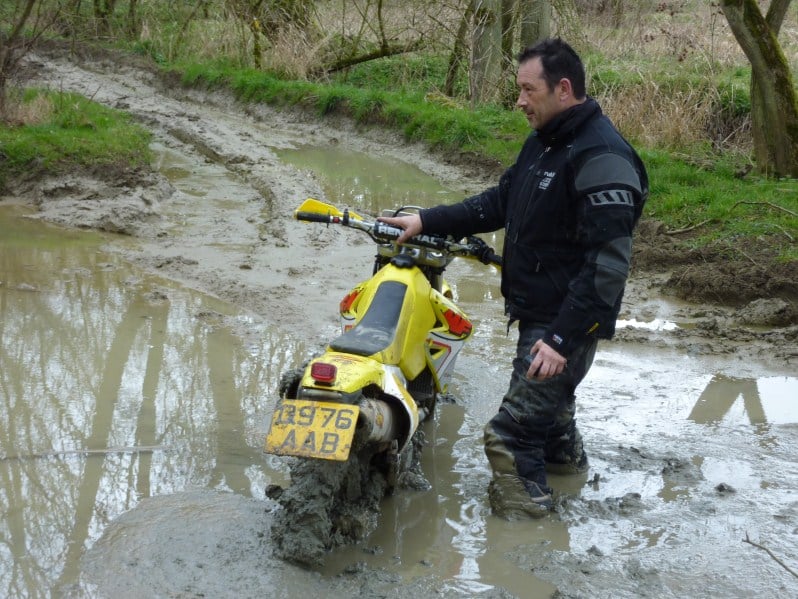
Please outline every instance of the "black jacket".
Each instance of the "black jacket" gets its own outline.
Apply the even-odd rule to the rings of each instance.
[[[590,98],[564,112],[528,137],[514,165],[505,171],[498,185],[455,205],[434,207],[420,212],[425,232],[451,234],[458,237],[505,228],[501,287],[508,315],[523,322],[543,323],[548,326],[544,341],[565,356],[590,335],[612,338],[629,268],[632,233],[648,194],[648,177],[642,161],[602,112],[597,102]]]

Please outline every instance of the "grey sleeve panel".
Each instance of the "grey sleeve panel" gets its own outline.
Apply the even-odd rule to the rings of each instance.
[[[599,187],[616,186],[628,186],[635,189],[638,193],[642,193],[639,175],[630,161],[618,154],[605,153],[596,156],[588,160],[580,170],[576,177],[575,184],[577,191],[583,191]]]
[[[607,305],[613,306],[618,298],[619,294],[623,291],[628,274],[631,255],[632,241],[631,237],[623,237],[614,239],[602,248],[596,258],[596,266],[594,283],[597,294]]]

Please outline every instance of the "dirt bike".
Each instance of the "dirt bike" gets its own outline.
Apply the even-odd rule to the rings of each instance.
[[[439,395],[445,393],[459,351],[472,334],[473,325],[464,312],[454,304],[452,291],[443,277],[444,269],[458,256],[500,266],[501,260],[483,240],[472,236],[461,242],[441,236],[421,234],[401,245],[395,243],[402,230],[310,198],[295,211],[296,220],[349,227],[368,234],[378,246],[371,278],[357,285],[339,302],[343,333],[329,343],[322,355],[312,358],[304,367],[282,374],[279,388],[280,398],[275,407],[265,445],[266,453],[293,457],[290,487],[269,489],[269,496],[281,503],[271,526],[276,555],[301,564],[319,564],[331,548],[363,540],[376,526],[380,500],[397,487],[423,489],[429,486],[420,469],[419,456],[424,440],[419,424],[433,415]],[[405,207],[385,215],[405,214],[418,207]]]

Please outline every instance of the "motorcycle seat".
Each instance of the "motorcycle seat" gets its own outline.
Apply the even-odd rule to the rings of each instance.
[[[370,356],[385,350],[391,345],[395,337],[398,323],[407,290],[406,284],[395,281],[384,281],[379,286],[365,314],[351,329],[335,339],[330,344],[330,348],[335,351],[363,356]]]

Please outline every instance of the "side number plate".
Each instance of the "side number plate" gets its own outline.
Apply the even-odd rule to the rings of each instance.
[[[318,458],[341,461],[345,461],[348,457],[355,431],[359,410],[357,406],[345,404],[300,400],[282,400],[275,409],[270,428],[266,438],[265,451],[271,454]]]

